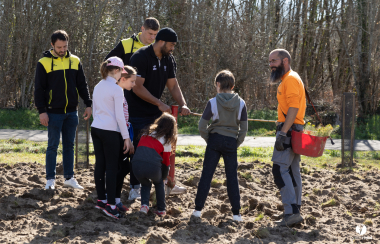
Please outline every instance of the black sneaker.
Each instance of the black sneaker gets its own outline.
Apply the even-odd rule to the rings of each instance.
[[[106,215],[115,219],[118,219],[122,217],[122,213],[119,211],[117,207],[114,209],[113,210],[109,204],[107,204],[105,209],[103,209],[103,211]]]
[[[97,204],[96,204],[95,208],[102,210],[104,210],[106,207],[107,203],[103,203],[101,200],[97,200]]]

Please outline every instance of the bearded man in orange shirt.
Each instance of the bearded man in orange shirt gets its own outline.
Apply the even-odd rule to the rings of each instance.
[[[274,181],[280,191],[284,208],[284,214],[281,221],[275,221],[278,226],[290,226],[302,222],[303,219],[300,213],[302,190],[302,183],[300,171],[300,163],[301,159],[299,154],[295,154],[291,147],[291,130],[302,131],[305,123],[304,119],[306,107],[305,90],[304,85],[299,75],[290,68],[291,58],[289,52],[283,49],[276,49],[271,52],[269,56],[269,64],[272,72],[270,78],[271,82],[280,82],[277,92],[278,108],[278,114],[276,140],[272,158],[273,164],[272,172],[274,177]]]

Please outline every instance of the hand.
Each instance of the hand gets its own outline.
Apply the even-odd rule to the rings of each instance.
[[[47,113],[46,112],[44,113],[39,114],[40,122],[42,125],[47,126],[48,126],[49,118]]]
[[[129,152],[130,154],[134,154],[134,147],[130,139],[130,138],[126,139],[124,141],[123,153],[125,154]]]
[[[283,151],[285,150],[283,144],[285,142],[286,138],[286,133],[282,132],[281,130],[276,137],[275,147],[277,151]]]
[[[158,105],[159,110],[163,112],[167,112],[171,114],[171,110],[169,106],[162,102],[161,101],[159,107]]]
[[[190,114],[191,112],[189,108],[185,105],[184,104],[181,108],[180,115],[186,116]]]
[[[84,119],[87,120],[91,117],[92,112],[92,108],[91,107],[87,107],[85,110],[84,114],[83,115]]]
[[[175,180],[173,179],[168,175],[167,178],[167,184],[165,184],[171,188],[174,188],[175,184]]]

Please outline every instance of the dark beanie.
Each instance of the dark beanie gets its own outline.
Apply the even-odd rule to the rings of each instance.
[[[167,42],[178,42],[178,38],[176,33],[173,29],[166,27],[167,28],[163,28],[157,33],[156,38],[155,40],[157,41],[161,40]]]

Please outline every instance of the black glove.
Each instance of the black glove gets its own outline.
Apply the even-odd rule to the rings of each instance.
[[[284,151],[285,149],[283,144],[285,143],[286,137],[287,139],[286,133],[285,133],[281,131],[277,134],[279,135],[276,137],[275,147],[277,151]]]

